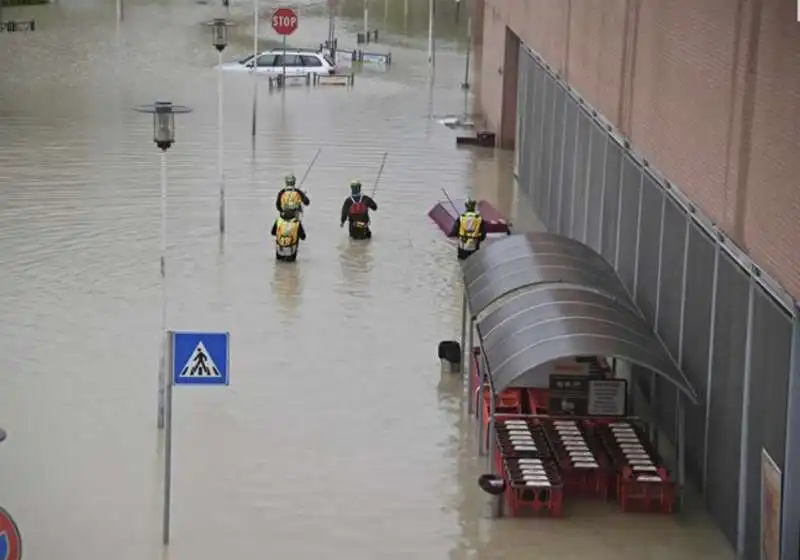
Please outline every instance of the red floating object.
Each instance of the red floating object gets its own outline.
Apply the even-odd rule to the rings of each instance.
[[[428,215],[447,236],[450,233],[456,220],[465,211],[464,200],[447,200],[438,202],[429,212]],[[486,201],[478,201],[477,206],[478,211],[487,223],[487,231],[491,234],[511,234],[511,225],[493,205]]]

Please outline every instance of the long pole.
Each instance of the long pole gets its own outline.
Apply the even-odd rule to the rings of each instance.
[[[298,185],[298,188],[301,188],[304,184],[309,174],[321,152],[323,148],[319,148],[315,154],[305,172]]]
[[[368,14],[369,10],[368,4],[369,0],[364,0],[363,5],[363,17],[364,33],[364,37],[365,43],[368,42],[369,38],[368,20],[369,18]]]
[[[221,50],[218,53],[219,66],[218,64],[218,164],[219,186],[219,230],[221,234],[225,234],[225,191],[224,168],[224,115],[223,92],[223,73],[222,69],[223,59],[223,54]]]
[[[281,87],[284,88],[286,87],[286,45],[287,41],[286,40],[286,35],[283,35],[282,42],[283,49],[282,64],[282,74]]]
[[[370,197],[374,197],[379,185],[379,182],[383,172],[385,164],[388,154],[388,152],[384,152],[381,164],[373,186],[373,188]]]
[[[428,37],[428,60],[429,64],[433,65],[435,64],[434,41],[434,32],[435,0],[429,0],[429,14]]]
[[[254,0],[253,5],[254,15],[253,61],[252,71],[254,84],[253,90],[252,113],[252,126],[251,130],[252,142],[252,147],[255,151],[256,141],[257,117],[258,82],[257,75],[258,49],[258,40],[259,16],[258,11],[259,7],[258,0]]]
[[[167,314],[167,290],[166,267],[167,237],[167,162],[166,151],[161,152],[161,193],[160,197],[161,209],[161,248],[160,267],[162,294],[161,323],[161,331],[162,335],[166,332]],[[157,424],[159,431],[165,427],[165,396],[166,374],[166,342],[162,340],[161,352],[159,364],[158,415]]]
[[[464,81],[462,84],[462,89],[469,89],[470,85],[469,81],[470,77],[470,66],[471,48],[472,34],[471,30],[472,26],[472,19],[470,15],[467,22],[467,36],[466,55],[464,77]]]
[[[164,469],[164,496],[162,526],[162,541],[165,546],[169,544],[170,540],[171,494],[171,486],[172,444],[172,410],[173,406],[172,389],[172,380],[170,379],[166,387],[166,400],[167,404],[166,411],[165,448]],[[165,332],[165,346],[169,349],[168,353],[171,362],[173,353],[173,336],[171,332]]]
[[[408,29],[409,7],[409,0],[404,0],[404,27],[407,33]]]

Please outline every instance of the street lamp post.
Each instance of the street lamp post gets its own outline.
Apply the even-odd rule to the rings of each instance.
[[[225,191],[224,168],[224,141],[223,124],[224,120],[223,97],[223,52],[227,46],[228,42],[228,27],[236,25],[222,18],[216,18],[206,24],[212,28],[212,42],[214,47],[218,53],[218,120],[218,160],[219,200],[219,230],[221,234],[225,234]]]
[[[166,153],[175,141],[175,114],[188,113],[193,110],[185,106],[175,105],[170,102],[155,102],[154,104],[135,107],[136,112],[153,114],[153,141],[161,151],[161,245],[160,272],[162,280],[162,309],[161,320],[162,342],[159,364],[158,413],[157,421],[158,429],[163,429],[165,424],[165,410],[167,379],[166,346],[167,328],[166,324],[167,314],[167,297],[166,268],[165,264],[167,248],[167,166]]]

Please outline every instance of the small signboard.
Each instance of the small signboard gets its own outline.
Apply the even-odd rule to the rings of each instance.
[[[565,374],[552,374],[549,378],[550,397],[549,402],[549,413],[556,416],[563,415],[586,416],[588,411],[588,396],[590,377],[585,375]]]
[[[588,415],[593,416],[612,417],[625,416],[627,411],[627,382],[623,379],[594,379],[589,381],[588,386]]]

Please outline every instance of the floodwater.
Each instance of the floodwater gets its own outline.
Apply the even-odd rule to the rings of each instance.
[[[434,88],[429,88],[423,2],[416,2],[408,36],[400,34],[406,22],[387,22],[394,65],[389,72],[360,73],[353,89],[297,88],[273,95],[261,82],[255,152],[249,135],[253,83],[248,75],[225,75],[225,165],[228,230],[222,243],[217,228],[215,51],[201,22],[226,13],[221,7],[180,0],[125,3],[125,20],[117,26],[113,1],[63,0],[51,6],[4,10],[5,17],[36,17],[36,33],[0,34],[0,423],[10,435],[0,448],[0,504],[14,515],[23,533],[25,558],[93,560],[256,558],[440,559],[581,558],[729,558],[721,537],[703,521],[614,515],[612,507],[574,509],[569,520],[491,520],[475,481],[482,468],[462,406],[460,379],[440,379],[435,346],[459,332],[458,270],[453,250],[425,216],[444,188],[457,197],[476,184],[478,196],[496,201],[522,228],[535,226],[529,213],[517,209],[509,155],[455,149],[455,134],[429,117],[464,112],[463,55],[451,40],[439,41]],[[228,330],[232,336],[230,388],[176,388],[174,397],[173,524],[170,550],[162,556],[160,537],[162,468],[156,415],[161,293],[159,270],[159,154],[152,142],[150,117],[132,112],[131,106],[159,99],[190,105],[194,113],[177,117],[177,144],[170,150],[167,271],[168,327],[179,330]],[[301,176],[318,148],[324,148],[305,185],[313,201],[305,219],[309,237],[295,266],[275,266],[269,234],[275,194],[286,172]],[[351,178],[372,186],[384,151],[390,152],[376,197],[380,207],[371,244],[351,244],[338,226],[338,210]],[[310,6],[293,44],[319,44],[328,29],[323,8]],[[230,16],[241,22],[225,58],[243,55],[251,46],[248,4],[233,2]],[[342,35],[352,43],[360,22],[351,21]],[[460,29],[444,21],[440,25],[452,40]],[[381,1],[372,3],[377,26],[382,27]],[[271,37],[265,17],[262,38]]]

